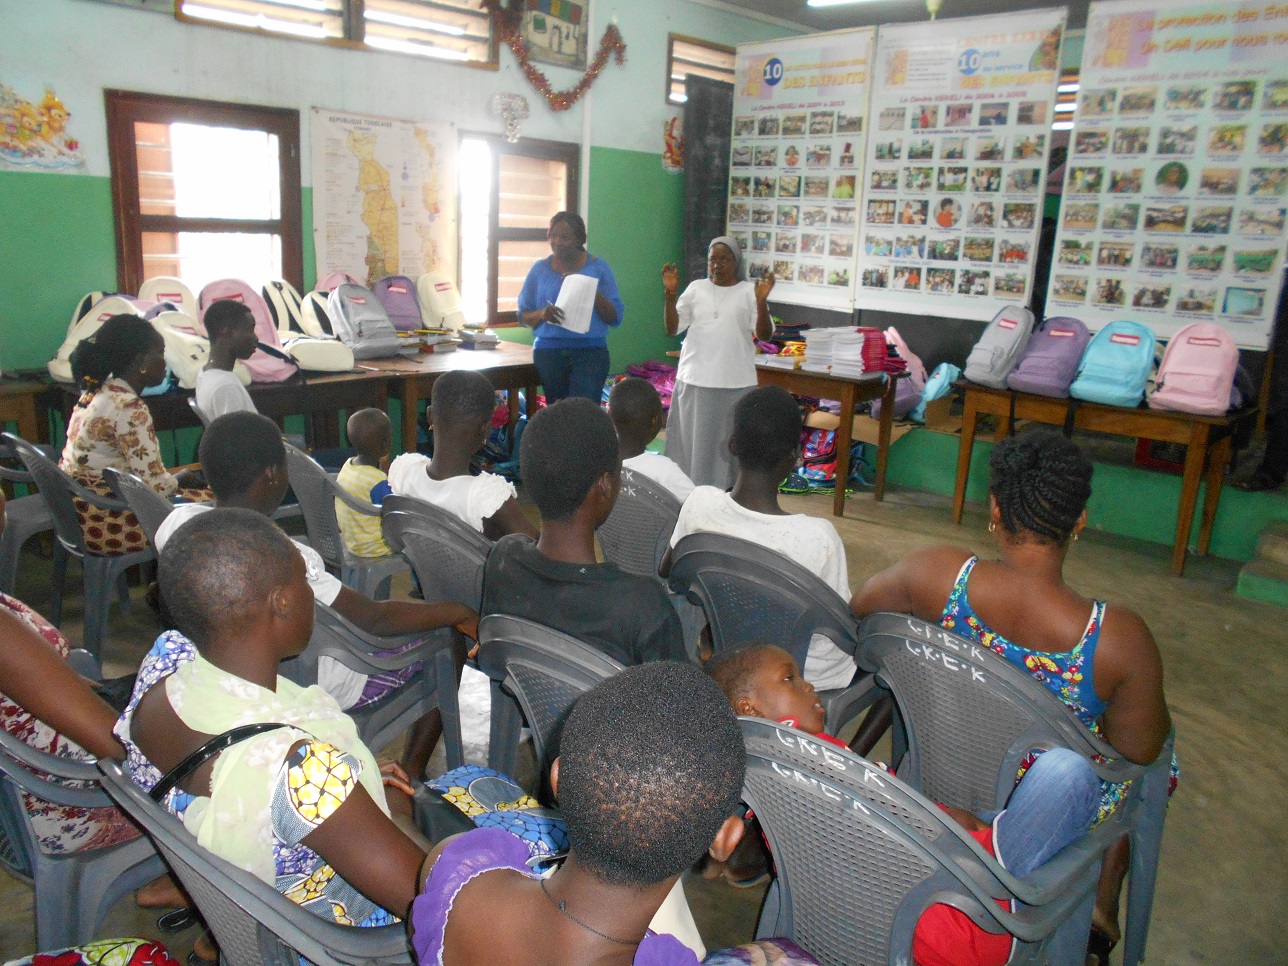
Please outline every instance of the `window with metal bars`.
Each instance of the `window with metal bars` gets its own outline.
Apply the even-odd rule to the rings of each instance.
[[[669,34],[666,82],[666,102],[673,104],[682,104],[686,102],[685,79],[687,75],[693,74],[733,84],[736,49],[730,47],[676,34]]]
[[[177,18],[349,46],[359,46],[477,65],[496,66],[496,54],[491,21],[480,0],[174,0]]]

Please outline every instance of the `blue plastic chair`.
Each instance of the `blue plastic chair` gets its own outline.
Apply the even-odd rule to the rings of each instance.
[[[6,526],[0,537],[0,592],[11,595],[15,593],[19,554],[24,543],[38,534],[54,530],[54,519],[46,501],[36,492],[8,500],[6,504]],[[0,446],[0,481],[34,487],[34,477],[28,472],[12,464],[18,457],[12,445],[4,444]],[[61,543],[55,541],[54,554],[65,559],[66,552]]]

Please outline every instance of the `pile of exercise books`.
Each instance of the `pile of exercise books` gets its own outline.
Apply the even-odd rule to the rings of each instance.
[[[842,326],[831,328],[813,328],[803,333],[806,347],[801,368],[807,371],[825,373],[848,378],[853,378],[885,370],[887,351],[884,333],[875,328]]]
[[[476,350],[497,349],[500,340],[492,329],[479,329],[464,327],[459,330],[458,337],[462,348]]]

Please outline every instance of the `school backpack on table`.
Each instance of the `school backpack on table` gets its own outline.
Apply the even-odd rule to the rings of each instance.
[[[1148,397],[1148,406],[1153,409],[1178,411],[1209,416],[1223,416],[1230,406],[1238,363],[1239,353],[1232,336],[1224,329],[1212,323],[1196,322],[1182,327],[1168,343],[1158,372],[1155,387]]]
[[[412,332],[425,328],[422,316],[416,283],[406,276],[392,275],[383,278],[376,282],[372,290],[397,330],[405,332]]]
[[[1080,400],[1124,407],[1136,407],[1142,402],[1154,364],[1155,337],[1153,331],[1143,324],[1129,321],[1115,321],[1102,328],[1089,343],[1079,366],[1078,374],[1070,388],[1070,396]]]
[[[336,288],[327,299],[327,312],[337,337],[353,351],[356,360],[386,358],[418,352],[418,343],[401,340],[380,302],[370,290],[356,284],[345,283]]]
[[[190,288],[178,278],[165,276],[157,276],[144,282],[139,291],[139,300],[161,303],[168,303],[173,306],[173,310],[183,313],[194,319],[198,318],[198,303]]]
[[[945,396],[952,392],[953,383],[961,377],[961,368],[949,362],[943,362],[936,366],[929,376],[920,402],[909,415],[912,420],[924,424],[926,420],[926,410],[927,404]]]
[[[1007,376],[1007,385],[1011,390],[1066,399],[1091,336],[1085,325],[1079,320],[1069,317],[1053,317],[1045,320],[1030,338],[1028,345],[1013,371]]]
[[[920,404],[927,381],[927,373],[923,361],[911,351],[894,326],[885,331],[887,346],[895,352],[905,362],[908,375],[897,382],[892,415],[894,419],[905,419]],[[871,417],[880,420],[883,407],[883,399],[876,399],[871,406]]]
[[[328,295],[342,284],[360,284],[357,278],[344,271],[332,271],[315,285],[314,291]]]
[[[287,280],[272,280],[265,284],[263,291],[264,300],[275,322],[283,350],[305,370],[321,372],[338,372],[352,370],[354,363],[352,351],[333,336],[328,334],[315,335],[306,328],[303,320],[302,299],[297,290]]]
[[[259,347],[245,363],[254,382],[278,382],[290,378],[298,371],[298,366],[283,350],[277,330],[264,299],[245,282],[237,279],[224,279],[208,283],[201,291],[198,300],[202,321],[210,305],[219,300],[228,299],[240,302],[250,308],[255,321],[255,329]]]
[[[72,353],[81,341],[94,335],[103,324],[114,315],[129,314],[142,316],[143,312],[139,309],[137,300],[129,296],[92,292],[80,299],[73,311],[65,339],[46,367],[55,380],[72,383],[73,379],[70,358]]]
[[[165,339],[165,359],[171,375],[181,389],[194,389],[200,372],[204,369],[210,358],[210,342],[200,322],[185,313],[169,308],[150,317],[153,326]],[[234,371],[244,386],[251,383],[251,375],[245,364],[239,361],[235,364]],[[164,307],[170,303],[159,303]]]
[[[967,358],[964,374],[967,379],[980,385],[996,389],[1006,389],[1006,380],[1029,342],[1034,323],[1033,314],[1026,306],[1008,305],[1002,308],[988,325]]]

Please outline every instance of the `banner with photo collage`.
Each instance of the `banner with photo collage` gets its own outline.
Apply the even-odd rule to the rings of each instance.
[[[848,311],[852,303],[857,223],[857,194],[862,175],[871,54],[875,27],[741,45],[737,49],[728,215],[728,231],[744,248],[749,277],[775,274],[773,300]]]
[[[991,319],[1005,304],[1029,304],[1041,225],[1046,170],[1066,10],[1062,7],[1001,15],[881,27],[875,56],[870,132],[863,190],[855,306],[974,320]]]
[[[1046,313],[1080,318],[1093,330],[1117,319],[1132,319],[1149,325],[1163,339],[1195,320],[1213,322],[1229,330],[1241,347],[1266,348],[1271,334],[1282,280],[1288,198],[1288,4],[1251,0],[1238,3],[1122,0],[1091,5]]]

